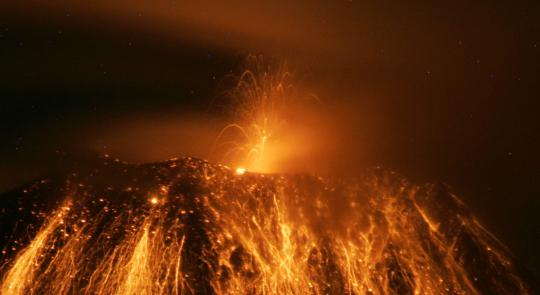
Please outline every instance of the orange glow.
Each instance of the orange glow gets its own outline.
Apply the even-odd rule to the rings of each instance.
[[[224,150],[223,162],[241,166],[256,172],[274,172],[278,170],[277,165],[283,156],[300,144],[297,137],[296,142],[284,140],[290,135],[290,127],[287,120],[294,104],[303,99],[294,90],[291,79],[291,75],[286,64],[282,64],[274,67],[264,64],[262,58],[253,56],[247,59],[247,68],[239,78],[233,90],[229,92],[229,99],[233,109],[233,122],[224,127],[217,139],[218,147]]]
[[[20,252],[16,259],[14,264],[4,276],[0,288],[1,294],[18,295],[27,294],[27,290],[32,287],[37,276],[40,265],[45,258],[47,249],[54,240],[55,236],[54,234],[58,226],[63,223],[65,210],[59,208],[58,212],[54,212],[49,220],[44,225],[36,236],[28,246],[24,250]]]
[[[242,167],[239,167],[235,170],[236,174],[241,175],[243,175],[246,171],[246,169]]]
[[[236,172],[188,161],[186,167],[202,168],[190,176],[205,182],[204,188],[211,190],[211,197],[204,200],[204,214],[198,213],[185,202],[176,203],[177,209],[170,211],[160,206],[149,206],[139,214],[110,213],[115,211],[106,204],[97,215],[87,216],[85,207],[71,207],[67,202],[51,215],[28,246],[21,250],[2,277],[0,294],[40,294],[44,290],[52,294],[72,294],[73,289],[82,294],[191,294],[199,288],[207,288],[215,294],[394,294],[401,290],[410,290],[412,294],[447,294],[480,294],[476,274],[468,271],[460,239],[464,235],[487,256],[484,272],[501,272],[508,275],[507,280],[516,286],[518,294],[528,294],[526,287],[514,273],[513,268],[503,246],[472,217],[462,213],[463,205],[453,194],[436,201],[429,192],[387,176],[372,176],[345,183],[338,183],[314,177],[300,178],[255,174],[251,177],[226,180]],[[442,214],[428,209],[440,200],[460,209]],[[505,287],[500,282],[490,281],[495,291]],[[108,222],[105,228],[95,227],[102,222]]]
[[[112,180],[103,188],[94,190],[82,180],[76,186],[81,196],[74,205],[68,199],[49,215],[33,239],[2,270],[0,294],[114,294],[118,295],[153,294],[315,294],[483,294],[486,287],[503,294],[529,294],[526,285],[517,274],[506,248],[476,221],[457,197],[449,193],[441,194],[432,186],[419,187],[411,184],[393,173],[376,170],[356,179],[332,179],[303,174],[295,175],[272,174],[283,158],[307,144],[294,135],[287,120],[290,102],[298,98],[291,89],[290,75],[284,64],[275,69],[262,67],[255,58],[255,68],[244,72],[233,91],[235,122],[224,127],[216,141],[224,152],[223,162],[236,169],[188,157],[171,159],[166,162],[132,166],[107,156],[106,167],[114,166],[128,175],[127,184],[119,186]],[[491,274],[478,282],[483,272]]]

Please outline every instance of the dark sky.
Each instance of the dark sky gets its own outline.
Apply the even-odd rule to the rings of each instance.
[[[359,167],[378,165],[397,171],[415,181],[442,181],[452,185],[485,224],[533,268],[540,269],[540,155],[539,93],[540,89],[540,4],[512,1],[429,3],[382,3],[378,1],[235,1],[222,1],[94,1],[86,3],[66,1],[27,1],[23,4],[7,1],[0,5],[0,190],[6,190],[55,168],[71,154],[75,159],[89,153],[108,151],[134,161],[158,160],[181,154],[203,154],[196,146],[204,145],[215,131],[212,127],[197,126],[195,133],[209,133],[203,140],[194,135],[192,115],[213,117],[208,109],[220,88],[220,79],[236,69],[248,53],[257,53],[276,60],[287,60],[302,78],[302,87],[314,92],[329,106],[340,110],[341,115],[334,120],[339,131],[334,143],[332,170],[355,171]]]

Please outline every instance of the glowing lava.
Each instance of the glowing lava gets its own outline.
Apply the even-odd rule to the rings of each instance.
[[[242,175],[247,171],[246,168],[241,167],[237,167],[239,168],[236,168],[235,172],[237,173],[235,174]]]
[[[281,175],[247,174],[241,177],[225,167],[187,158],[162,163],[133,166],[109,160],[89,172],[78,172],[57,183],[41,183],[11,194],[13,209],[6,205],[0,219],[3,226],[11,226],[10,212],[23,212],[17,208],[27,208],[39,216],[49,214],[30,240],[24,228],[3,244],[5,250],[20,245],[4,255],[0,294],[530,294],[531,290],[505,247],[480,225],[459,200],[443,186],[413,186],[394,174],[375,170],[358,179],[334,180],[305,175]],[[167,197],[167,206],[155,206],[153,198],[147,198],[157,191],[161,193],[158,200]],[[43,212],[45,199],[59,201],[58,209]]]
[[[238,79],[233,90],[228,92],[227,99],[231,105],[233,122],[224,127],[217,139],[218,150],[224,150],[222,162],[241,166],[255,172],[274,172],[276,163],[282,152],[279,148],[283,145],[283,135],[287,126],[286,114],[290,109],[292,102],[300,100],[299,96],[294,92],[289,71],[286,64],[281,64],[277,66],[271,66],[265,65],[260,57],[252,56],[247,59],[246,69]]]

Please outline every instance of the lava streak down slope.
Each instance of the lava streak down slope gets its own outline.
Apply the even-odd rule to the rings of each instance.
[[[191,158],[175,159],[160,163],[133,165],[107,158],[92,167],[58,177],[40,181],[2,195],[0,217],[2,260],[0,294],[529,294],[534,293],[532,280],[513,260],[508,250],[477,222],[460,200],[443,185],[413,186],[395,174],[374,169],[353,180],[327,179],[309,175],[238,174],[226,167]]]

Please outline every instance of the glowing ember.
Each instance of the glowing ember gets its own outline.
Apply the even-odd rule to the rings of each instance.
[[[239,167],[235,170],[236,174],[241,175],[245,173],[246,171],[246,169],[242,167]]]
[[[151,165],[131,166],[110,160],[88,173],[78,172],[57,183],[39,183],[5,196],[8,204],[0,215],[0,225],[13,228],[12,213],[30,210],[38,216],[46,216],[41,226],[29,241],[26,229],[22,228],[2,244],[10,251],[3,255],[0,294],[393,294],[529,294],[529,289],[504,246],[479,224],[458,199],[444,188],[431,185],[421,187],[409,184],[396,175],[375,170],[358,179],[336,181],[305,175],[288,176],[257,174],[239,178],[234,171],[202,161],[187,158]],[[169,200],[166,206],[156,206],[146,196],[158,190]],[[47,210],[46,199],[58,200],[57,209]],[[65,195],[74,196],[63,202]]]
[[[299,95],[295,92],[291,82],[291,76],[285,63],[273,67],[265,64],[260,57],[252,56],[247,59],[247,68],[238,79],[233,90],[228,92],[228,100],[231,106],[232,123],[225,126],[218,137],[216,150],[220,151],[223,155],[221,161],[235,166],[240,165],[252,171],[261,172],[275,172],[277,161],[283,152],[284,138],[284,130],[287,126],[286,113],[290,111],[292,104],[301,100],[313,100],[312,96],[308,98]]]

